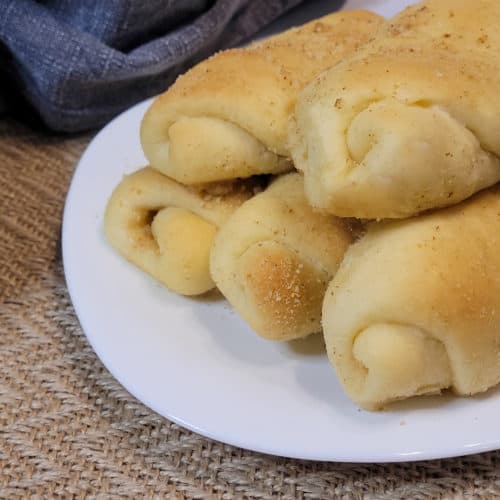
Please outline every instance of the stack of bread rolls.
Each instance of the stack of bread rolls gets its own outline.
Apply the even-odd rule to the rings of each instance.
[[[142,122],[141,141],[150,166],[125,178],[112,195],[104,218],[107,240],[125,257],[180,294],[200,294],[216,286],[259,336],[273,340],[290,340],[323,330],[328,356],[347,394],[362,407],[376,410],[395,400],[452,389],[458,395],[473,395],[500,383],[500,188],[496,185],[500,178],[500,35],[495,25],[500,9],[497,0],[429,0],[409,7],[388,21],[366,11],[347,11],[333,14],[242,49],[224,51],[194,67],[151,105]]]
[[[320,331],[321,306],[324,293],[354,235],[355,223],[317,214],[306,202],[302,177],[295,173],[288,144],[288,132],[297,98],[301,90],[323,71],[343,60],[372,38],[383,20],[375,14],[363,11],[352,11],[329,15],[244,48],[223,51],[192,68],[154,101],[144,117],[141,128],[141,143],[150,166],[125,178],[112,194],[105,215],[105,230],[108,241],[126,258],[178,293],[192,295],[204,293],[217,285],[240,313],[250,321],[259,334],[271,339],[292,339]],[[226,223],[239,228],[240,241],[226,236],[230,229],[217,234]],[[289,304],[294,304],[294,314],[286,314]],[[267,285],[259,279],[269,273]],[[235,262],[218,264],[227,257]],[[258,262],[263,263],[258,271],[252,267]],[[293,286],[287,286],[293,272]],[[304,229],[312,234],[309,238],[303,234]],[[262,221],[260,226],[254,221],[258,216]],[[287,174],[291,177],[286,179],[276,178]]]

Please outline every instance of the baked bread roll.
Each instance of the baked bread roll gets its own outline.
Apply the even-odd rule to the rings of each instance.
[[[223,51],[200,63],[178,79],[166,92],[155,100],[143,119],[141,130],[141,140],[144,152],[151,166],[184,184],[216,181],[265,173],[279,173],[292,169],[287,144],[287,129],[298,92],[315,76],[351,53],[371,37],[381,22],[381,17],[363,10],[332,14],[247,47]]]
[[[300,174],[295,173],[283,176],[274,181],[266,190],[246,202],[237,209],[216,236],[210,258],[210,270],[216,285],[235,309],[260,336],[272,340],[288,340],[305,336],[321,330],[321,305],[327,285],[336,271],[346,249],[353,240],[353,227],[351,221],[314,213],[306,201],[303,191],[303,181]]]
[[[411,6],[382,27],[377,37],[353,56],[328,71],[305,89],[298,99],[296,109],[296,128],[291,138],[294,163],[305,174],[305,190],[311,203],[336,215],[366,218],[402,218],[431,208],[451,205],[500,180],[500,110],[500,32],[496,23],[500,16],[500,3],[496,0],[432,0]]]
[[[376,409],[392,401],[422,394],[432,394],[450,388],[459,395],[472,395],[486,390],[500,381],[500,186],[485,191],[458,205],[403,221],[372,223],[363,237],[350,247],[325,296],[323,311],[323,326],[328,355],[348,395],[357,403],[367,409]]]
[[[150,167],[146,167],[124,178],[114,191],[107,205],[104,220],[105,235],[109,243],[128,260],[161,282],[174,292],[186,295],[194,295],[203,293],[214,287],[209,271],[209,255],[213,240],[218,229],[239,205],[254,194],[255,184],[236,183],[202,188],[186,187],[166,177]]]

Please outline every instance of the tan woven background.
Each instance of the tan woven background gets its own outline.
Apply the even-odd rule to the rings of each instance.
[[[500,451],[462,458],[405,464],[367,465],[307,462],[266,456],[214,442],[182,429],[155,414],[127,393],[110,375],[93,353],[80,329],[65,288],[60,252],[60,227],[64,200],[76,161],[90,139],[90,135],[74,138],[49,136],[5,119],[0,124],[0,496],[7,498],[31,495],[43,497],[62,496],[167,496],[171,498],[328,498],[489,497],[500,496]]]

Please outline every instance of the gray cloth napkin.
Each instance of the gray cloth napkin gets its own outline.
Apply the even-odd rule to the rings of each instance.
[[[303,0],[38,0],[0,0],[0,77],[5,81],[0,87],[0,102],[9,100],[5,93],[6,83],[19,91],[36,110],[46,125],[55,130],[73,132],[100,126],[121,111],[141,100],[165,90],[178,74],[218,49],[236,45]]]

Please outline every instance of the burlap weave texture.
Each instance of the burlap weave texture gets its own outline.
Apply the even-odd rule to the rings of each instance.
[[[80,328],[65,287],[60,251],[60,232],[63,203],[77,159],[90,139],[89,135],[77,137],[49,136],[5,119],[0,125],[0,484],[0,497],[7,498],[32,496],[45,498],[57,496],[207,498],[425,498],[478,497],[491,498],[500,496],[500,451],[460,458],[404,464],[347,464],[311,462],[272,457],[243,450],[209,440],[187,431],[157,415],[132,397],[114,380],[92,351]]]

